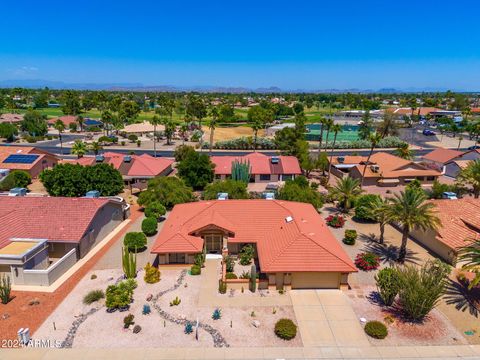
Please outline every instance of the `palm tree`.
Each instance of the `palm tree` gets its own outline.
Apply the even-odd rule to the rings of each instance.
[[[175,122],[172,119],[168,118],[164,118],[162,122],[165,127],[165,135],[167,139],[167,145],[171,145],[171,140],[176,128]]]
[[[182,138],[182,145],[186,144],[185,143],[185,137],[188,131],[188,127],[187,123],[182,123],[180,127],[180,134]]]
[[[384,113],[383,120],[379,125],[378,127],[378,131],[381,135],[381,139],[387,136],[395,135],[397,132],[397,125],[394,113],[386,110]]]
[[[434,210],[435,206],[433,203],[427,202],[424,192],[409,188],[405,188],[407,189],[397,194],[391,200],[391,205],[388,210],[388,212],[390,219],[398,224],[402,227],[402,240],[399,252],[398,259],[399,262],[404,262],[406,254],[406,249],[408,237],[411,230],[415,228],[418,228],[424,231],[431,229],[435,230],[440,224],[440,220],[435,214]]]
[[[86,144],[82,141],[80,140],[76,140],[73,146],[72,145],[71,153],[77,155],[77,158],[80,158],[84,156],[87,152],[87,148]]]
[[[384,239],[385,226],[390,222],[390,210],[389,212],[390,204],[390,199],[386,198],[377,197],[376,199],[368,204],[368,210],[372,217],[379,223],[380,229],[379,243],[383,245]]]
[[[218,112],[218,108],[215,106],[211,108],[210,113],[210,114],[212,118],[209,124],[210,135],[209,144],[209,151],[210,155],[212,153],[213,145],[214,133],[216,126],[219,113]]]
[[[252,128],[254,136],[254,151],[256,151],[257,147],[257,143],[258,131],[263,128],[263,124],[262,123],[259,119],[255,119],[250,125],[251,129]]]
[[[162,123],[161,119],[156,115],[154,115],[149,121],[151,125],[152,125],[154,130],[153,135],[153,141],[154,157],[156,157],[156,144],[157,140],[156,133],[156,127]]]
[[[373,151],[376,146],[381,139],[381,138],[380,134],[376,133],[372,134],[370,134],[369,139],[370,143],[371,141],[371,146],[369,155],[365,163],[364,162],[364,167],[362,172],[362,176],[361,180],[360,187],[363,187],[363,185],[366,169],[370,161],[370,159],[373,153]]]
[[[324,127],[326,124],[327,119],[326,119],[322,117],[319,122],[320,126],[319,144],[319,154],[321,153],[322,149],[322,145],[323,137]]]
[[[459,150],[461,145],[462,139],[463,141],[463,137],[461,134],[458,138],[459,140],[457,150]]]
[[[352,178],[349,176],[338,180],[335,186],[331,188],[331,193],[341,204],[342,209],[346,212],[351,208],[352,202],[356,197],[362,193],[359,180]]]
[[[101,121],[103,122],[106,135],[108,135],[108,131],[111,126],[112,126],[113,122],[113,116],[111,112],[107,110],[101,113]]]
[[[54,125],[54,127],[58,132],[59,139],[60,141],[61,153],[63,156],[63,146],[62,133],[65,129],[65,124],[59,119],[57,119]]]
[[[476,286],[480,283],[480,239],[476,239],[469,245],[461,248],[458,252],[458,261],[462,263],[462,269],[468,271],[475,273],[475,277],[469,284],[469,290]]]
[[[478,160],[473,161],[468,164],[466,168],[462,169],[459,173],[457,177],[457,182],[460,186],[465,185],[463,184],[472,186],[473,190],[474,198],[479,198],[480,194],[480,160],[476,159]]]
[[[98,155],[99,151],[103,149],[99,142],[95,141],[90,144],[89,149],[94,152],[95,155]]]
[[[330,178],[331,166],[333,158],[333,154],[338,133],[343,131],[343,127],[339,124],[333,124],[330,130],[334,132],[334,138],[331,150],[330,157],[329,166],[328,177],[328,181]]]
[[[398,147],[395,151],[394,154],[397,156],[406,160],[412,160],[413,158],[413,153],[411,149],[410,151],[409,145],[408,143],[404,143]]]
[[[84,119],[83,116],[79,115],[78,117],[77,115],[77,122],[80,128],[80,131],[83,132]]]
[[[325,125],[327,130],[325,142],[325,151],[327,151],[328,147],[328,139],[331,128],[334,124],[333,120],[331,119],[326,119]]]

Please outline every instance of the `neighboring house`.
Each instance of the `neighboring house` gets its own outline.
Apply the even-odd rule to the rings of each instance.
[[[55,124],[57,120],[61,120],[64,124],[67,129],[70,128],[70,124],[77,124],[78,126],[77,120],[77,116],[70,115],[66,115],[64,116],[63,116],[56,118],[49,119],[47,122],[49,127],[53,127]]]
[[[371,155],[369,163],[367,163],[368,156],[340,156],[332,158],[332,174],[338,177],[342,177],[348,175],[357,179],[361,179],[365,168],[365,177],[362,183],[367,186],[373,185],[384,186],[391,186],[404,185],[414,180],[418,180],[422,183],[431,183],[441,175],[440,171],[426,167],[422,164],[407,160],[401,158],[385,152],[378,152]]]
[[[121,199],[99,198],[34,197],[26,196],[20,197],[0,196],[0,263],[0,273],[5,273],[10,275],[14,284],[19,285],[50,285],[63,274],[76,262],[83,257],[107,235],[125,219],[127,207]]]
[[[436,205],[436,214],[441,221],[441,226],[436,230],[429,230],[425,232],[417,229],[409,233],[412,237],[452,265],[456,265],[457,261],[458,250],[468,244],[468,239],[478,239],[480,236],[480,199],[474,199],[469,197],[455,200],[430,200],[430,202]]]
[[[454,159],[461,157],[465,152],[456,150],[444,148],[437,148],[422,157],[422,161],[426,163],[430,164],[436,167],[440,170],[442,170],[446,163]]]
[[[172,166],[175,160],[161,157],[154,157],[147,154],[137,155],[125,155],[120,153],[110,152],[106,152],[96,156],[87,156],[77,159],[73,159],[63,160],[62,163],[75,163],[86,166],[94,165],[100,163],[107,163],[111,165],[120,172],[126,184],[130,185],[130,186],[142,189],[147,186],[147,180],[159,176],[166,176],[173,171]]]
[[[451,111],[433,107],[418,107],[413,109],[413,115],[424,117],[428,115],[434,118],[445,117],[453,117],[462,115],[460,111]],[[412,107],[401,107],[397,108],[391,108],[386,110],[399,117],[408,116],[409,118],[412,114]]]
[[[470,161],[480,159],[480,153],[478,149],[466,151],[466,152],[449,149],[438,148],[429,153],[422,157],[422,159],[424,162],[432,165],[443,171],[445,175],[454,178],[456,178],[461,169],[463,169],[467,166]]]
[[[231,177],[232,171],[232,165],[234,161],[247,162],[250,164],[250,170],[251,182],[272,182],[290,180],[301,174],[300,166],[297,158],[293,156],[268,156],[258,152],[254,152],[244,156],[212,156],[211,160],[215,165],[215,179],[220,180],[224,180]]]
[[[160,264],[185,263],[193,264],[195,254],[202,253],[205,245],[207,253],[237,255],[245,244],[252,244],[255,249],[255,261],[259,266],[260,280],[267,286],[281,289],[285,286],[293,289],[308,288],[337,288],[348,283],[348,274],[357,271],[352,261],[335,238],[323,219],[310,204],[275,200],[214,200],[175,205],[152,247],[151,253],[157,255],[156,261]]]
[[[5,123],[18,124],[23,121],[24,115],[22,114],[4,113],[6,114],[0,114],[0,123]]]
[[[293,123],[281,123],[283,124],[279,124],[271,126],[266,129],[266,136],[275,136],[276,133],[286,128],[295,128],[295,124]]]
[[[23,170],[27,172],[34,178],[38,176],[44,169],[53,167],[57,164],[59,160],[55,155],[34,147],[12,146],[0,146],[0,171],[9,170],[9,171],[18,170]]]
[[[124,132],[128,134],[128,135],[133,134],[140,136],[144,134],[151,133],[155,132],[154,131],[154,127],[149,121],[145,121],[141,123],[137,123],[126,125],[122,130],[121,128],[120,132]],[[164,125],[160,125],[162,124],[156,126],[156,130],[157,132],[164,131],[165,129]]]

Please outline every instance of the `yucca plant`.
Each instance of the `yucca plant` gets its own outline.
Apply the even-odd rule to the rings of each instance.
[[[213,313],[212,315],[212,319],[215,320],[219,320],[221,317],[221,310],[218,308],[216,308]]]
[[[129,252],[128,248],[124,247],[122,247],[122,265],[124,273],[126,278],[131,279],[135,278],[136,276],[136,248],[134,253]]]

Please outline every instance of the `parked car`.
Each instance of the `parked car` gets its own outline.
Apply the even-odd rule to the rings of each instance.
[[[432,136],[436,135],[435,132],[434,132],[431,130],[426,129],[422,131],[423,135],[428,136]]]
[[[480,145],[475,145],[468,147],[468,150],[473,150],[480,149]]]

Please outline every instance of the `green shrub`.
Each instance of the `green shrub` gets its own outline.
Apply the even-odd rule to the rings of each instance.
[[[103,290],[93,290],[88,293],[87,293],[83,299],[83,303],[87,305],[89,305],[105,297],[105,294]]]
[[[236,279],[238,278],[236,274],[232,272],[227,272],[225,277],[227,278],[225,279]]]
[[[401,306],[406,316],[414,320],[421,320],[437,305],[444,292],[448,275],[450,272],[450,267],[437,259],[433,261],[428,261],[420,268],[414,265],[406,265],[397,268],[400,286],[398,294]]]
[[[142,249],[146,246],[147,242],[147,239],[144,233],[140,232],[130,232],[125,235],[124,241],[124,245],[130,250],[133,251],[136,249]]]
[[[227,284],[221,280],[219,282],[219,293],[224,294],[226,293],[227,289]]]
[[[119,283],[116,285],[109,285],[106,290],[106,307],[109,309],[113,309],[119,307],[123,307],[127,306],[131,303],[133,296],[133,291],[137,285],[136,281],[132,279],[128,279]]]
[[[245,266],[250,264],[254,256],[254,249],[252,245],[249,244],[244,246],[243,247],[240,252],[239,257],[240,255],[240,264]]]
[[[355,218],[359,220],[375,221],[375,218],[371,211],[371,204],[381,199],[379,195],[373,194],[365,194],[367,195],[362,195],[357,198],[355,202]]]
[[[145,215],[147,218],[152,217],[156,219],[158,219],[163,216],[164,216],[166,212],[166,209],[160,202],[156,201],[152,201],[145,209]]]
[[[132,314],[127,314],[129,315],[125,316],[123,321],[124,323],[124,328],[126,329],[130,327],[130,326],[134,324],[134,315]]]
[[[156,283],[160,281],[160,272],[158,268],[154,266],[152,266],[149,261],[144,268],[145,272],[144,279],[145,282],[151,284]]]
[[[176,295],[175,299],[170,302],[170,306],[177,306],[181,303],[181,299],[177,296]]]
[[[381,322],[377,321],[371,321],[367,322],[364,328],[365,333],[370,336],[377,339],[383,339],[388,335],[388,331],[386,326]]]
[[[221,314],[221,310],[218,308],[216,308],[213,313],[212,315],[212,319],[214,320],[218,320],[220,319],[222,315]]]
[[[28,172],[21,170],[14,170],[7,175],[0,183],[0,190],[4,191],[8,191],[13,188],[19,187],[22,188],[26,188],[31,182],[31,177]]]
[[[293,339],[296,335],[297,331],[297,327],[292,320],[284,318],[279,320],[278,320],[276,324],[275,325],[275,334],[280,338],[285,340],[289,340]]]
[[[357,237],[357,233],[356,230],[350,229],[346,229],[348,230],[345,230],[343,242],[348,245],[354,245],[356,241]]]
[[[141,228],[142,228],[143,233],[147,236],[152,236],[157,233],[157,219],[152,217],[146,217],[142,222]]]
[[[130,134],[128,137],[128,140],[133,143],[134,143],[138,140],[138,136],[134,134]]]
[[[191,270],[190,271],[191,275],[196,276],[196,275],[200,275],[201,273],[201,267],[197,265],[196,266],[195,264],[191,266]]]
[[[243,271],[241,275],[240,274],[240,279],[250,279],[251,275],[250,276],[250,271]]]
[[[391,306],[393,303],[398,293],[399,289],[399,281],[398,274],[395,268],[384,268],[379,271],[375,276],[376,285],[379,295],[383,302],[387,306]]]
[[[228,255],[224,257],[224,261],[226,266],[226,272],[228,273],[232,273],[234,270],[234,266],[235,264],[233,258],[230,256]]]

